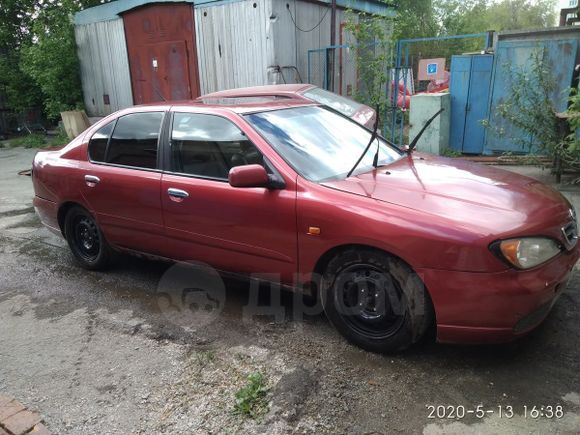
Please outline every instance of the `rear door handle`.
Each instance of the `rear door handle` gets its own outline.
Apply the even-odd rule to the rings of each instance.
[[[173,188],[169,188],[167,191],[169,196],[176,199],[181,200],[190,196],[186,191],[179,189]]]
[[[90,175],[85,175],[84,179],[88,187],[93,187],[100,182],[100,178],[96,176]]]

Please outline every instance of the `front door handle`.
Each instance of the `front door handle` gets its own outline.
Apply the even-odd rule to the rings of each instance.
[[[88,187],[94,187],[100,182],[100,178],[96,176],[90,175],[85,175],[84,179]]]
[[[189,196],[188,192],[185,191],[180,189],[173,188],[169,188],[167,191],[168,195],[174,200],[181,201]]]

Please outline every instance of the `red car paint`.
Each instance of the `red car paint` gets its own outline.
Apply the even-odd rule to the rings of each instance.
[[[284,84],[282,85],[270,85],[242,88],[220,91],[204,95],[199,98],[200,100],[218,98],[238,98],[258,96],[280,97],[287,98],[308,103],[318,103],[304,95],[308,91],[318,87],[310,84]],[[376,111],[372,108],[366,105],[358,103],[360,106],[357,111],[349,116],[358,123],[370,129],[373,129],[376,116]]]
[[[478,343],[510,340],[531,330],[541,322],[564,287],[580,254],[579,245],[530,270],[515,270],[490,253],[489,244],[495,240],[527,236],[546,236],[562,241],[562,227],[571,221],[569,202],[558,192],[530,178],[493,168],[451,159],[416,153],[379,168],[339,181],[313,183],[299,176],[244,119],[243,114],[306,105],[293,99],[259,104],[228,106],[186,103],[133,107],[101,120],[60,151],[38,152],[33,163],[34,204],[43,223],[58,234],[62,229],[62,216],[58,213],[71,203],[80,204],[94,215],[110,245],[179,260],[200,260],[219,269],[242,273],[276,273],[285,285],[296,286],[309,281],[320,259],[332,249],[346,245],[364,245],[384,250],[406,261],[421,277],[433,301],[439,341]],[[112,119],[130,113],[148,111],[186,112],[218,115],[234,122],[274,166],[286,184],[285,189],[237,188],[227,183],[169,173],[162,170],[141,170],[89,162],[87,153],[88,141],[97,130]],[[186,189],[191,195],[181,202],[165,194],[168,188]],[[85,175],[98,176],[102,181],[96,186],[85,181]],[[309,233],[311,227],[321,228],[319,234]],[[533,312],[532,323],[521,324]]]

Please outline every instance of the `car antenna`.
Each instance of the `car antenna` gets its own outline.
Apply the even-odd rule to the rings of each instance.
[[[357,161],[348,173],[346,178],[350,177],[353,172],[359,164],[368,151],[373,141],[377,138],[378,124],[379,115],[378,117],[378,110],[377,112],[377,116],[376,116],[372,134],[369,142]],[[376,157],[378,161],[378,157],[376,154],[375,159]],[[378,148],[377,150],[377,155],[378,153]]]
[[[406,150],[407,154],[411,154],[412,153],[416,146],[418,141],[423,134],[427,128],[437,116],[441,114],[441,113],[446,109],[442,108],[432,116],[425,124],[420,131],[415,137]]]

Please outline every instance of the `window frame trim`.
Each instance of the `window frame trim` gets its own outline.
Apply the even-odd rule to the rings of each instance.
[[[89,163],[101,166],[107,166],[125,169],[130,169],[151,172],[160,173],[164,172],[162,164],[163,164],[163,159],[161,155],[160,149],[163,149],[165,144],[163,135],[167,133],[167,123],[169,110],[156,111],[136,111],[119,116],[113,120],[99,128],[92,134],[87,143],[87,156]],[[149,113],[161,113],[163,116],[160,125],[157,144],[156,168],[148,168],[136,166],[125,165],[107,162],[108,155],[110,147],[110,143],[119,119],[131,115],[142,114],[146,114]],[[104,157],[105,161],[97,161],[92,159],[90,153],[90,143],[94,135],[102,128],[110,124],[110,123],[114,123],[112,131],[108,138]]]
[[[178,172],[174,171],[173,159],[171,158],[172,150],[172,136],[175,114],[184,114],[208,116],[212,116],[221,118],[237,127],[246,137],[249,141],[263,157],[264,161],[271,170],[278,178],[283,179],[276,168],[274,168],[267,157],[246,134],[238,124],[232,120],[219,114],[213,113],[205,113],[181,111],[171,111],[171,120],[168,128],[166,153],[165,154],[167,164],[163,172],[169,175],[182,176],[187,178],[200,179],[210,181],[216,181],[229,184],[229,178],[224,179],[215,177]]]

